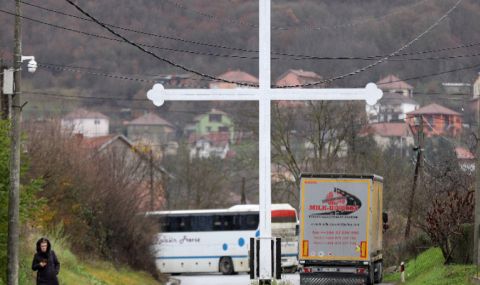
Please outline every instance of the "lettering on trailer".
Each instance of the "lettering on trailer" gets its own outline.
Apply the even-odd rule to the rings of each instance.
[[[181,238],[179,239],[172,237],[168,237],[161,235],[158,238],[158,244],[177,244],[196,243],[200,243],[200,237],[190,237],[185,235]]]
[[[362,204],[359,198],[354,195],[349,193],[346,191],[336,187],[334,187],[333,191],[328,192],[325,199],[321,200],[322,204],[313,204],[309,205],[309,211],[314,211],[317,212],[310,215],[312,216],[338,215],[344,216],[350,215],[356,212],[361,208]]]

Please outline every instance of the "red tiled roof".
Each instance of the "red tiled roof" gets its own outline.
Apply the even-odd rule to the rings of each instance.
[[[219,78],[230,81],[244,83],[249,83],[258,84],[259,80],[254,76],[246,72],[239,70],[231,70],[233,71],[228,71],[218,76]]]
[[[315,82],[322,80],[322,76],[321,76],[314,72],[301,70],[290,69],[285,72],[277,79],[276,84],[278,86],[282,86],[295,85],[308,83]],[[288,80],[286,78],[289,74],[293,74],[295,77]]]
[[[411,131],[406,123],[376,123],[374,124],[369,125],[360,133],[363,134],[375,134],[384,137],[404,137],[409,136],[411,135]]]
[[[155,114],[150,112],[142,116],[131,121],[126,123],[126,125],[164,125],[172,127],[174,126],[169,122]]]
[[[445,107],[435,103],[428,105],[411,112],[407,113],[407,115],[418,115],[433,114],[450,115],[454,115],[461,116],[461,114]]]
[[[456,147],[455,150],[456,155],[458,159],[462,159],[466,160],[475,159],[475,157],[468,149],[461,147]]]
[[[109,118],[101,113],[93,111],[89,111],[83,108],[79,108],[67,114],[64,118],[65,119],[107,119]]]
[[[393,89],[397,90],[408,89],[410,90],[414,88],[413,87],[407,83],[401,80],[397,77],[394,75],[388,75],[380,80],[376,83],[380,89],[385,90],[389,90]]]

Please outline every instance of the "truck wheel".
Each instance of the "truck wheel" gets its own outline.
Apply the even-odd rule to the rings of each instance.
[[[383,279],[383,261],[382,263],[381,261],[374,264],[375,272],[374,277],[375,283],[382,283]]]
[[[370,265],[368,269],[370,269],[367,271],[369,271],[367,276],[366,283],[368,285],[374,285],[374,278],[375,276],[374,271],[375,267],[374,265]]]
[[[219,262],[219,269],[222,274],[227,275],[232,275],[234,272],[234,267],[232,259],[229,257],[222,257]]]

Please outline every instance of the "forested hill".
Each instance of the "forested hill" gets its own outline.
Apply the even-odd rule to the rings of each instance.
[[[207,74],[217,75],[229,69],[241,69],[258,76],[256,55],[242,50],[258,50],[258,0],[109,0],[95,1],[77,0],[77,4],[105,23],[142,32],[141,33],[115,29],[135,42],[162,48],[147,47],[157,54],[170,60]],[[303,0],[299,1],[275,0],[272,4],[272,49],[278,52],[325,57],[362,57],[388,54],[402,46],[424,31],[454,5],[458,0],[406,0],[398,1],[376,0]],[[24,18],[23,25],[23,54],[35,55],[39,63],[94,68],[103,72],[144,77],[151,75],[186,72],[158,60],[125,43],[99,38],[100,37],[116,38],[96,24],[59,13],[64,13],[84,17],[64,0],[25,0],[22,5],[24,16],[57,26],[50,26]],[[424,60],[390,61],[358,75],[334,83],[335,86],[356,86],[378,80],[380,76],[391,72],[403,78],[439,72],[480,63],[480,59],[474,56],[446,59],[437,59],[449,56],[477,54],[480,50],[479,44],[471,47],[415,55],[401,58],[429,59]],[[464,0],[456,10],[437,27],[404,52],[428,51],[480,42],[480,2],[476,0]],[[85,92],[130,97],[152,83],[141,84],[125,80],[110,79],[82,72],[63,71],[41,68],[31,79],[36,89],[65,88],[81,90]],[[304,59],[281,56],[272,62],[273,80],[290,68],[315,71],[325,78],[352,71],[373,62],[359,59],[337,60]],[[5,58],[10,59],[13,46],[13,17],[2,12],[0,18],[0,48]],[[473,80],[478,68],[413,82],[415,86],[434,88],[434,81],[442,80],[467,82]],[[1,0],[0,10],[14,12],[14,0]],[[90,36],[58,28],[58,26],[91,34]],[[221,48],[196,44],[192,42],[228,47],[233,49]]]

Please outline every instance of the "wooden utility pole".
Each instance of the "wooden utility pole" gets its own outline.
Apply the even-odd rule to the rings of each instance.
[[[475,263],[478,267],[480,264],[479,244],[480,216],[480,96],[477,100],[476,121],[477,126],[476,139],[477,144],[476,145],[476,163],[475,167],[476,179],[475,196],[474,229],[474,252],[472,256]]]
[[[423,162],[423,146],[424,142],[423,123],[423,117],[421,114],[419,117],[420,119],[418,133],[418,142],[417,159],[415,167],[414,178],[408,206],[408,213],[406,226],[405,233],[406,240],[410,234],[412,216],[414,205],[414,199],[416,190],[418,183],[418,177],[420,176]]]
[[[20,104],[21,84],[21,65],[22,61],[21,28],[21,17],[20,0],[16,0],[15,33],[14,31],[15,43],[13,62],[14,70],[14,93],[12,101],[11,128],[10,169],[8,215],[8,247],[7,260],[8,264],[7,273],[7,285],[18,285],[19,257],[19,209],[20,199],[19,195],[20,181],[20,132],[21,110]]]

